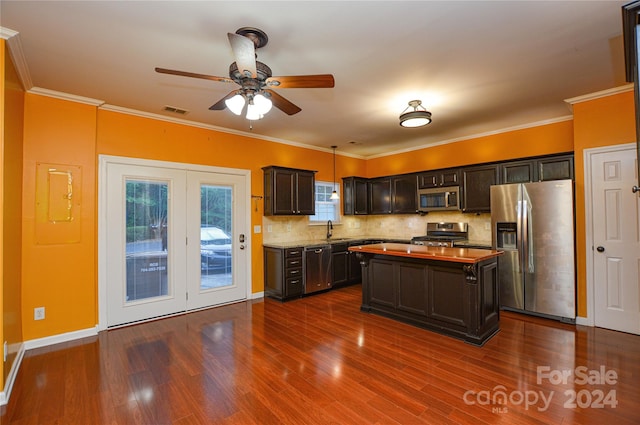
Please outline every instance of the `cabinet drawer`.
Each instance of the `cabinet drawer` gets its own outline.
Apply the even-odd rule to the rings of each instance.
[[[302,294],[304,290],[303,285],[303,281],[302,277],[299,277],[295,278],[290,278],[286,280],[286,289],[288,296],[297,295],[298,295]]]
[[[302,257],[302,248],[298,247],[299,248],[291,248],[286,250],[285,252],[285,256],[286,258],[295,257]]]
[[[298,278],[302,279],[302,267],[297,267],[299,268],[295,268],[287,269],[285,273],[287,279],[290,278]]]
[[[301,267],[302,265],[302,257],[294,257],[292,258],[286,258],[286,268],[294,268]]]

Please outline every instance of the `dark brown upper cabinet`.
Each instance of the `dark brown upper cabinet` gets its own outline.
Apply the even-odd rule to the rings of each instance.
[[[263,167],[264,177],[264,215],[315,215],[315,171],[297,169],[273,166]]]
[[[392,213],[400,214],[417,213],[417,174],[411,174],[409,175],[394,176],[391,178],[392,192]]]
[[[385,177],[383,178],[369,179],[369,214],[391,214],[391,177]]]
[[[368,190],[368,179],[359,177],[347,177],[343,179],[343,191],[342,195],[343,199],[343,215],[364,215],[368,214],[368,201],[369,197]]]
[[[500,184],[519,183],[524,183],[542,181],[569,179],[574,179],[574,162],[572,153],[571,154],[532,159],[522,160],[501,163],[499,164],[500,176]]]
[[[540,159],[536,160],[537,176],[537,181],[548,181],[553,180],[574,179],[574,160],[573,155],[568,155],[564,156],[560,156]]]
[[[460,185],[460,174],[459,169],[450,169],[446,170],[439,170],[420,173],[417,175],[418,181],[418,189],[452,186],[456,186]]]
[[[392,214],[417,213],[417,178],[416,174],[411,174],[369,179],[369,214]]]
[[[463,190],[462,209],[463,212],[490,212],[490,186],[498,183],[498,165],[485,165],[483,166],[466,167],[462,169]]]
[[[528,161],[516,161],[503,164],[499,166],[500,171],[501,183],[507,184],[512,183],[526,183],[536,181],[536,168],[534,162],[526,160]]]

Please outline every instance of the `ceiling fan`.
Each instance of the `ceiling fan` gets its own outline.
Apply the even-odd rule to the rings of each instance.
[[[329,74],[290,76],[272,76],[272,71],[267,65],[256,60],[257,56],[254,50],[266,46],[268,39],[266,33],[259,29],[251,27],[244,27],[239,29],[234,33],[228,33],[228,38],[236,60],[229,66],[229,78],[155,67],[155,72],[229,83],[237,83],[241,88],[232,91],[209,108],[211,110],[222,110],[228,107],[235,115],[240,115],[247,105],[247,119],[253,120],[262,118],[270,108],[272,104],[290,116],[302,111],[299,107],[271,89],[274,88],[334,88],[334,76]]]

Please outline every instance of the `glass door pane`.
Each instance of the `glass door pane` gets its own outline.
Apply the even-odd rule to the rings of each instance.
[[[168,182],[161,182],[132,179],[126,179],[126,247],[125,251],[126,263],[126,302],[128,303],[155,297],[160,297],[168,295],[168,231]]]
[[[200,184],[200,245],[201,267],[200,289],[204,290],[232,285],[232,253],[233,241],[231,235],[233,229],[232,214],[232,187],[206,184]]]
[[[104,253],[104,278],[107,301],[105,321],[109,327],[166,315],[186,310],[186,204],[186,171],[159,167],[144,166],[114,162],[106,163],[106,192],[101,209],[106,224],[102,236]]]

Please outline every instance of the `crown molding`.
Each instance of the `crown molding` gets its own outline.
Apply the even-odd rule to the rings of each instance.
[[[16,31],[0,26],[0,37],[6,40],[9,54],[21,82],[24,90],[27,91],[33,87],[33,83],[29,72],[21,41],[20,34]]]
[[[106,103],[102,100],[79,96],[57,91],[47,89],[38,87],[34,87],[28,91],[28,93],[40,95],[74,102],[81,103],[89,105],[98,107]]]
[[[632,91],[634,87],[634,83],[631,83],[609,89],[567,99],[563,100],[568,104],[572,106],[572,105],[605,97],[630,91]]]
[[[452,143],[484,137],[494,135],[520,130],[542,126],[567,121],[573,120],[573,116],[564,116],[556,118],[510,127],[482,133],[467,135],[451,139],[444,140],[404,149],[365,157],[364,159],[371,159],[406,153]]]

